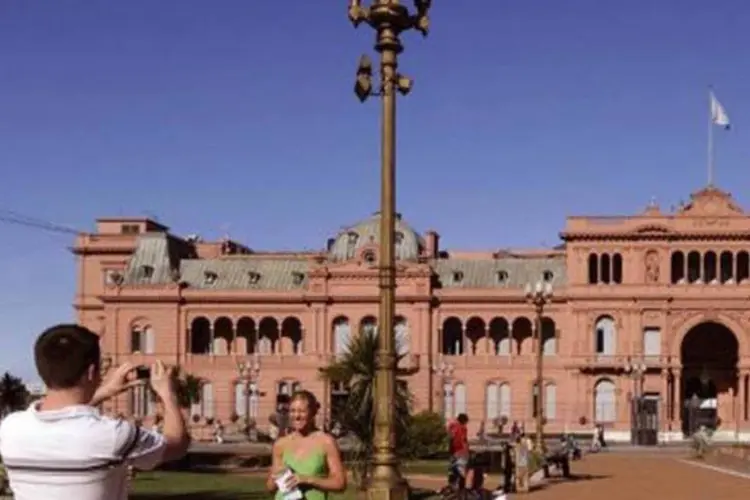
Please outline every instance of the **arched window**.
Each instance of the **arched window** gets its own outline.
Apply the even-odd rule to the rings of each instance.
[[[201,410],[202,416],[206,418],[214,418],[214,394],[213,387],[212,383],[209,382],[202,385]]]
[[[614,319],[608,316],[603,316],[596,321],[594,330],[595,338],[595,351],[597,355],[608,356],[616,355],[616,325]]]
[[[511,386],[507,383],[503,383],[500,387],[500,415],[506,417],[510,419],[512,415],[511,396]]]
[[[500,407],[499,406],[499,384],[495,383],[489,383],[486,388],[486,396],[485,400],[486,410],[486,420],[491,422],[492,421],[499,416]]]
[[[411,341],[408,323],[404,317],[397,317],[394,327],[397,355],[404,356],[410,352],[410,341]]]
[[[466,390],[466,386],[462,383],[456,383],[455,386],[455,398],[454,417],[456,417],[462,413],[467,413]]]
[[[235,414],[241,417],[245,417],[247,406],[247,400],[246,387],[247,387],[245,382],[237,382],[235,385]]]
[[[454,416],[454,393],[452,384],[448,383],[445,383],[443,389],[443,415],[445,420],[448,421]]]
[[[545,386],[544,403],[544,415],[547,420],[550,421],[554,420],[556,417],[556,385],[553,383],[549,383]]]
[[[348,352],[351,339],[351,328],[348,319],[344,317],[340,317],[335,320],[333,326],[333,354],[339,357],[344,355]]]
[[[597,284],[599,281],[599,264],[597,255],[592,253],[588,257],[588,284]]]
[[[611,381],[607,379],[602,379],[595,384],[594,393],[594,417],[596,423],[611,423],[616,421],[616,393],[615,384]]]
[[[486,392],[486,419],[490,421],[503,416],[510,419],[511,415],[511,395],[509,383],[502,383],[492,382],[487,385]]]
[[[130,413],[137,418],[142,418],[151,415],[155,413],[155,403],[148,386],[143,385],[139,385],[130,389],[130,402],[129,400]]]
[[[151,326],[139,327],[141,326],[136,326],[131,329],[131,352],[135,353],[150,354],[155,354],[155,341],[153,329]]]

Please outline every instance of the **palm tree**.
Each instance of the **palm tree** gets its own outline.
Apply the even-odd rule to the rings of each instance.
[[[195,404],[200,403],[202,398],[202,387],[204,383],[203,379],[188,373],[182,373],[179,367],[176,373],[178,402],[182,408],[189,409]]]
[[[29,402],[30,394],[20,378],[14,376],[6,371],[0,380],[0,416],[4,416],[15,411],[21,410],[25,408]]]
[[[331,362],[328,366],[320,369],[321,377],[330,384],[335,383],[349,388],[345,406],[341,405],[341,410],[336,416],[343,429],[354,435],[359,443],[358,456],[355,461],[357,470],[362,478],[366,477],[373,452],[374,420],[373,390],[376,374],[376,359],[378,351],[379,333],[373,328],[363,328],[358,336],[352,338],[345,354]],[[402,377],[413,373],[406,369],[398,368],[393,404],[395,409],[397,448],[402,448],[409,423],[412,398],[407,383]],[[397,345],[397,365],[405,356]]]

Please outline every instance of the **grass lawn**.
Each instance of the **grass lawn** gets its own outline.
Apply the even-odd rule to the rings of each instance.
[[[211,500],[234,500],[267,499],[272,497],[265,489],[265,479],[261,477],[245,476],[217,473],[163,472],[138,473],[130,498],[134,500],[196,500],[200,499]],[[330,496],[330,500],[354,500],[357,496],[356,491],[351,489],[342,494],[335,494]],[[416,492],[414,496],[423,499],[428,496],[425,492]]]
[[[401,472],[406,475],[410,474],[431,475],[442,477],[447,477],[448,471],[448,459],[442,460],[418,460],[402,463],[401,468]]]

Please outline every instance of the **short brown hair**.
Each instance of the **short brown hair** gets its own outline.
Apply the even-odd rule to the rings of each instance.
[[[51,389],[66,389],[75,387],[89,368],[93,365],[98,371],[100,363],[100,348],[98,335],[83,326],[75,324],[61,324],[51,327],[44,331],[38,338],[34,347],[35,364],[40,377],[46,386]]]

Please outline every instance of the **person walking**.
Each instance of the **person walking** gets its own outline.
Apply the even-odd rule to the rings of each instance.
[[[150,369],[150,380],[133,380],[131,375],[138,367],[125,363],[111,370],[103,383],[100,374],[101,355],[98,335],[82,326],[74,324],[60,324],[44,331],[34,344],[34,360],[40,377],[47,387],[46,395],[26,410],[9,415],[0,425],[0,451],[15,500],[126,500],[128,487],[127,470],[131,465],[137,469],[152,469],[164,462],[179,459],[187,452],[190,440],[178,401],[173,371],[159,361]],[[101,414],[97,406],[128,389],[148,382],[163,406],[163,435],[120,418],[112,418]]]

